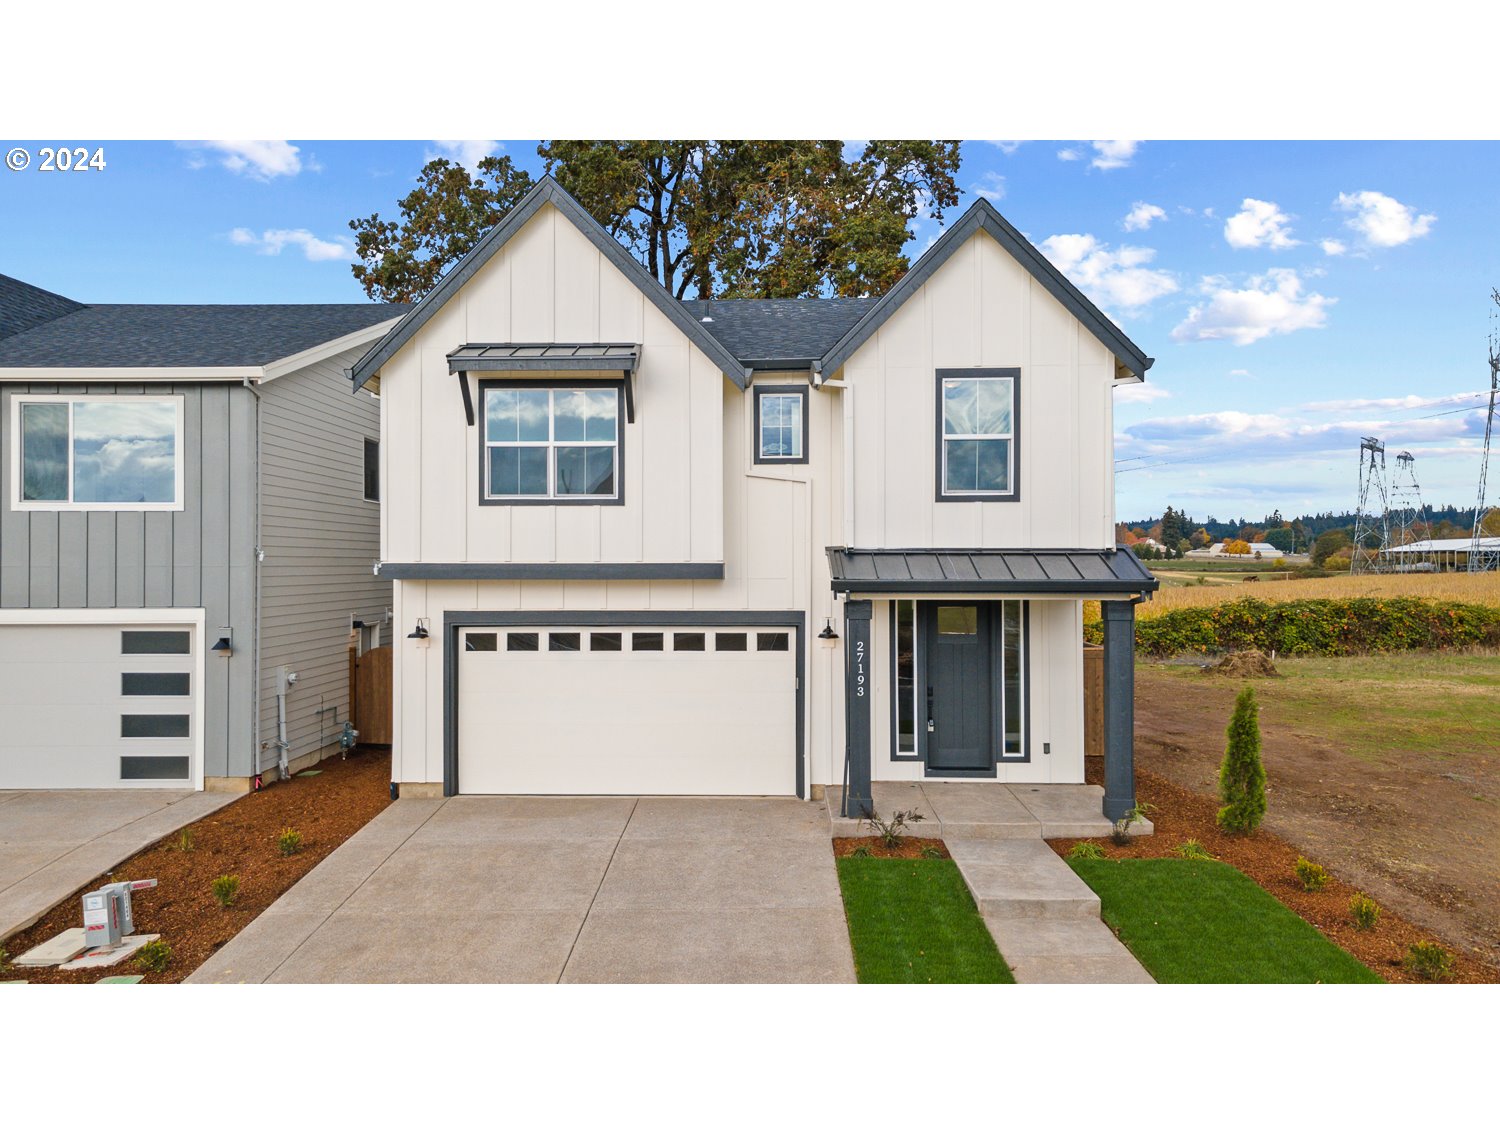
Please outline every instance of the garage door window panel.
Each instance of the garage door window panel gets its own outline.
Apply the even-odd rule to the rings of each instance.
[[[525,633],[514,632],[508,634],[506,647],[508,652],[534,652],[539,650],[539,634],[533,632]]]
[[[191,674],[186,672],[122,672],[121,677],[121,695],[129,697],[184,697],[191,695]]]
[[[181,510],[183,506],[182,472],[183,400],[180,396],[95,396],[79,397],[57,396],[16,396],[11,437],[17,454],[13,503],[17,508],[41,510]]]
[[[121,653],[125,655],[191,655],[191,632],[184,630],[128,630],[121,633]]]
[[[190,716],[183,714],[126,714],[121,716],[120,733],[122,738],[159,739],[190,738]]]
[[[484,445],[481,503],[616,503],[622,499],[620,484],[620,424],[622,390],[617,386],[544,386],[484,385]]]

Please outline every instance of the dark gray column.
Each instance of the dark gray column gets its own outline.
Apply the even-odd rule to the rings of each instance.
[[[872,602],[846,600],[844,613],[846,738],[845,784],[842,813],[845,817],[856,818],[867,816],[873,811],[871,788],[871,638]]]
[[[1135,603],[1131,601],[1103,601],[1101,605],[1103,621],[1105,743],[1104,747],[1105,789],[1102,812],[1112,822],[1126,816],[1136,803],[1133,760],[1134,638]]]

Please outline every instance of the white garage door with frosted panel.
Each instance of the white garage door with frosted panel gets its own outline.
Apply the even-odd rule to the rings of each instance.
[[[460,630],[458,693],[458,788],[461,793],[723,795],[796,795],[797,739],[796,631],[792,627],[633,625],[629,627],[477,627]]]
[[[197,751],[198,640],[194,625],[180,624],[85,624],[0,625],[0,789],[61,788],[192,788]]]

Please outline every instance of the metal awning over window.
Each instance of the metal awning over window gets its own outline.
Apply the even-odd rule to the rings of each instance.
[[[448,355],[449,373],[467,372],[476,373],[507,371],[611,371],[634,372],[639,361],[640,345],[624,343],[604,343],[572,344],[566,343],[532,344],[501,343],[497,344],[466,344]]]
[[[936,549],[896,550],[866,550],[829,547],[827,553],[834,592],[903,595],[921,594],[1064,595],[1089,596],[1147,594],[1158,588],[1158,582],[1130,549],[1008,549],[959,551]]]

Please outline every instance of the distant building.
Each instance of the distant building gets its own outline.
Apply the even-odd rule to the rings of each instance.
[[[1270,561],[1291,557],[1269,543],[1257,542],[1248,544],[1250,549],[1248,554],[1231,554],[1226,551],[1226,544],[1219,542],[1205,548],[1194,549],[1186,553],[1185,558],[1221,562]]]
[[[1468,570],[1468,557],[1473,545],[1472,537],[1465,536],[1461,538],[1427,539],[1389,548],[1381,552],[1382,556],[1399,568],[1405,560],[1412,560],[1411,568],[1441,571]],[[1480,539],[1480,549],[1488,551],[1500,551],[1500,536],[1489,536]]]

